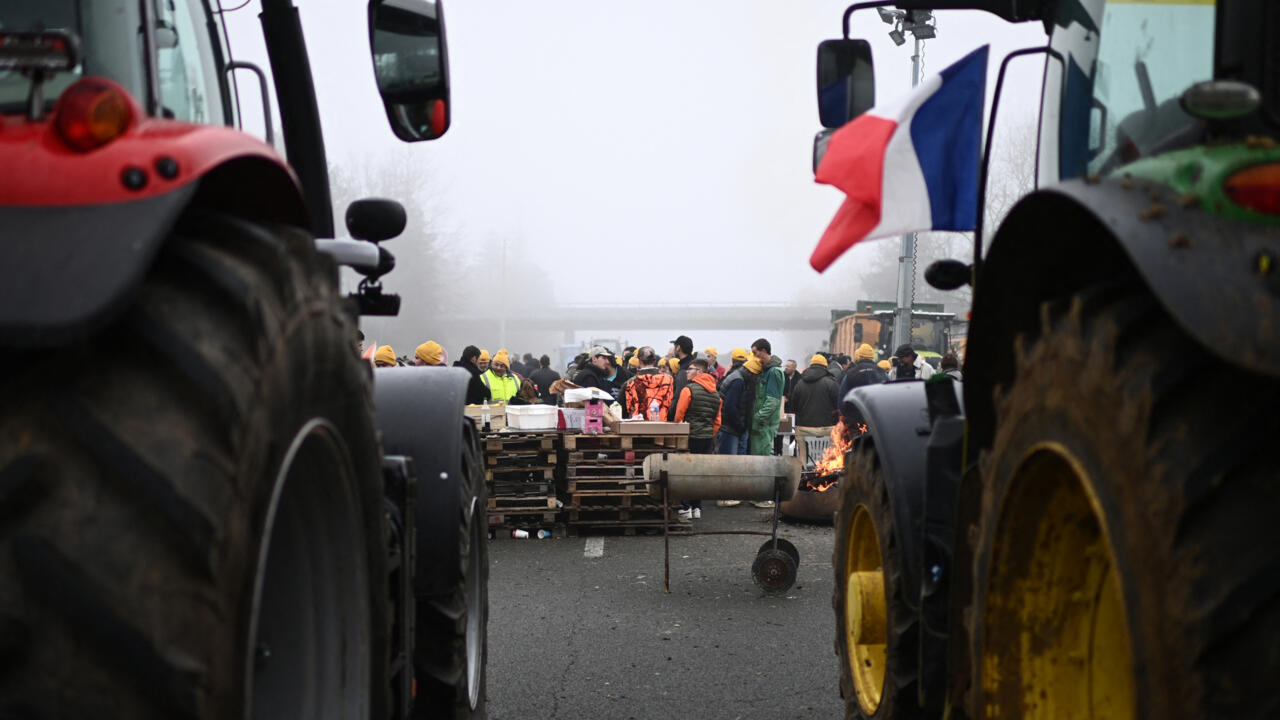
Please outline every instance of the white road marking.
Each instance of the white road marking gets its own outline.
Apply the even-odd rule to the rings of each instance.
[[[591,558],[595,558],[602,557],[604,552],[604,537],[592,537],[585,540],[584,557]]]

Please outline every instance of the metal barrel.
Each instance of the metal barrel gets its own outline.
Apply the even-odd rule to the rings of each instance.
[[[794,495],[800,478],[801,466],[798,458],[773,456],[739,456],[665,453],[651,455],[645,458],[643,466],[650,495],[661,500],[664,472],[669,499],[735,500],[760,500],[773,499],[776,487],[780,492],[779,499],[788,500]]]

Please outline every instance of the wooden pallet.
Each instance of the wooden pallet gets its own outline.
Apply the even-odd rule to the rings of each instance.
[[[644,482],[643,466],[633,465],[571,465],[566,465],[566,477],[570,479],[578,478],[619,479],[633,479],[637,482]]]
[[[555,466],[544,466],[539,466],[519,468],[489,468],[486,472],[486,480],[491,483],[497,480],[514,481],[546,482],[553,481],[555,477]]]
[[[520,527],[555,526],[559,523],[561,515],[557,512],[515,512],[505,510],[498,512],[489,511],[488,516],[488,524],[491,529],[498,529]]]
[[[514,514],[523,513],[539,513],[557,509],[557,498],[553,495],[537,497],[489,497],[487,503],[488,511],[493,512],[500,511],[504,513]]]
[[[571,494],[582,492],[624,492],[628,494],[647,494],[648,484],[641,479],[631,478],[606,478],[583,477],[567,479],[567,492]]]
[[[505,431],[483,434],[483,441],[486,452],[513,451],[550,451],[555,450],[561,435],[558,431],[546,430],[548,431]]]
[[[499,477],[492,482],[489,493],[491,497],[517,497],[546,496],[555,494],[555,487],[554,482],[542,480],[538,481],[531,481],[522,479],[508,480]]]
[[[539,450],[514,452],[502,450],[500,451],[491,451],[486,453],[486,463],[490,468],[497,467],[522,467],[546,465],[554,465],[557,461],[557,455],[555,451],[543,451]]]
[[[565,434],[563,437],[564,448],[569,451],[580,450],[638,450],[642,449],[675,452],[688,451],[688,436],[678,435],[605,435]]]

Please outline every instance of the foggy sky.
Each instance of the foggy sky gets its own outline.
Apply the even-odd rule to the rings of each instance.
[[[594,266],[603,297],[705,302],[851,301],[868,248],[851,251],[823,276],[808,267],[808,257],[843,196],[836,189],[814,184],[811,169],[812,138],[817,129],[815,58],[818,41],[838,36],[844,3],[555,1],[545,2],[445,0],[452,88],[452,127],[443,139],[408,145],[393,139],[377,96],[369,60],[364,2],[298,0],[309,45],[331,165],[372,168],[403,163],[415,169],[417,178],[396,198],[417,210],[404,236],[388,244],[402,262],[384,283],[390,290],[432,280],[432,257],[410,251],[427,233],[464,258],[453,262],[477,293],[492,291],[503,238],[510,256],[537,267],[538,296],[572,304],[591,300],[580,281],[584,266]],[[993,43],[989,96],[1000,57],[1008,50],[1044,42],[1039,24],[1013,26],[981,13],[942,13],[937,39],[926,42],[925,72],[938,71],[986,40]],[[870,39],[875,50],[878,100],[887,100],[910,90],[911,44],[895,48],[873,11],[855,15],[853,36]],[[248,9],[228,15],[235,57],[265,63],[255,14]],[[373,321],[374,328],[404,345],[431,331],[431,318],[407,311],[396,321]],[[1022,101],[1009,104],[1024,113],[1038,102],[1038,66],[1027,63]],[[337,214],[364,189],[335,186]],[[490,258],[467,268],[466,257]],[[512,287],[507,302],[526,294]],[[813,347],[795,347],[789,354],[808,353]],[[259,103],[245,99],[247,116]]]

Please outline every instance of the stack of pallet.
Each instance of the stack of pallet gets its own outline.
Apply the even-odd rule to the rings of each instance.
[[[555,477],[560,435],[557,431],[507,430],[483,434],[487,467],[489,526],[496,529],[531,528],[548,528],[557,522],[559,509],[556,492]]]
[[[638,529],[662,529],[663,513],[661,502],[650,498],[643,474],[643,461],[648,455],[656,453],[683,453],[688,451],[688,435],[568,435],[563,437],[567,488],[566,519],[570,529],[615,529],[632,536]],[[687,528],[687,524],[677,521],[676,504],[669,510],[669,528],[676,531]]]

